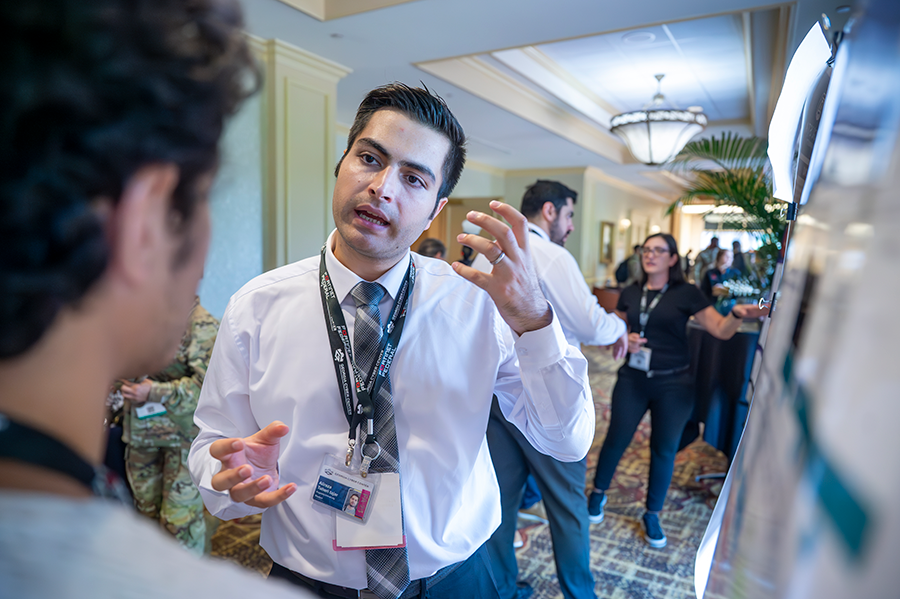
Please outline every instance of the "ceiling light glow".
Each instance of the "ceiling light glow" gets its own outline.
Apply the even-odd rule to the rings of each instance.
[[[624,113],[614,116],[610,122],[610,129],[622,138],[635,158],[644,164],[653,165],[661,165],[673,158],[685,145],[693,137],[702,131],[709,121],[704,113],[672,108],[662,108],[666,98],[659,89],[649,106],[641,110]],[[656,78],[660,87],[663,74],[657,74]]]

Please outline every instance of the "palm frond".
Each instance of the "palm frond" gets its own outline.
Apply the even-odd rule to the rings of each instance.
[[[699,200],[712,200],[714,205],[733,205],[741,208],[744,213],[729,220],[729,226],[750,231],[764,243],[758,254],[763,259],[769,281],[774,271],[774,262],[786,224],[780,210],[775,208],[770,175],[768,169],[766,141],[755,137],[745,138],[729,133],[723,133],[720,137],[702,139],[688,143],[684,148],[668,165],[669,170],[682,170],[688,183],[681,196],[667,209],[670,214],[679,206],[693,203]]]
[[[703,169],[703,163],[712,162],[722,169],[729,170],[737,168],[764,168],[767,158],[767,144],[765,140],[755,137],[744,138],[729,132],[723,132],[720,138],[706,138],[689,142],[667,165],[669,169],[681,171]]]

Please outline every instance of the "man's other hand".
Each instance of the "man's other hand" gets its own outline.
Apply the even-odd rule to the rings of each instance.
[[[623,359],[628,352],[628,336],[626,333],[615,342],[615,343],[610,346],[612,350],[613,359],[617,361]]]
[[[221,471],[212,477],[212,488],[218,491],[228,491],[233,502],[242,503],[259,508],[267,508],[282,502],[293,494],[298,486],[293,482],[278,489],[279,477],[277,465],[280,441],[289,431],[289,427],[279,421],[275,421],[260,431],[243,439],[235,438],[217,440],[210,445],[210,455],[222,463]]]

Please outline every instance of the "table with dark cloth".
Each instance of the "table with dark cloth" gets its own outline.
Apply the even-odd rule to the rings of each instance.
[[[726,341],[716,339],[692,320],[688,326],[688,338],[691,357],[691,371],[696,387],[696,401],[693,415],[685,427],[679,449],[683,449],[699,436],[699,422],[705,422],[703,439],[727,455],[730,464],[736,450],[748,414],[749,404],[745,398],[759,335],[760,326],[758,321],[744,322],[733,338]]]

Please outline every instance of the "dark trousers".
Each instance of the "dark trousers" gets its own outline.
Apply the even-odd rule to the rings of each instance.
[[[648,490],[646,504],[648,511],[660,511],[664,505],[665,496],[672,478],[675,456],[684,427],[692,412],[694,401],[693,380],[689,373],[649,378],[643,372],[624,366],[619,370],[618,379],[612,394],[609,429],[600,452],[594,480],[595,489],[608,489],[619,461],[630,442],[644,414],[649,408],[651,415],[651,431],[650,444],[651,452]]]
[[[457,599],[461,597],[468,599],[499,599],[487,550],[483,545],[465,561],[460,564],[449,574],[432,586],[429,582],[430,578],[411,582],[410,589],[418,589],[417,593],[406,592],[401,597],[414,597],[422,599]],[[268,578],[285,580],[295,585],[312,590],[322,597],[328,599],[338,599],[347,595],[330,593],[315,581],[306,581],[294,575],[292,571],[274,562]],[[434,577],[437,578],[441,574],[440,570]]]
[[[589,523],[584,491],[586,472],[586,460],[571,463],[561,462],[535,450],[518,429],[504,418],[497,402],[494,398],[487,431],[489,446],[501,493],[502,522],[487,543],[501,599],[516,598],[516,582],[518,570],[513,542],[517,521],[517,512],[521,503],[526,479],[529,473],[533,475],[541,494],[549,523],[558,578],[563,595],[568,599],[579,599],[595,597],[593,580],[590,569]]]

